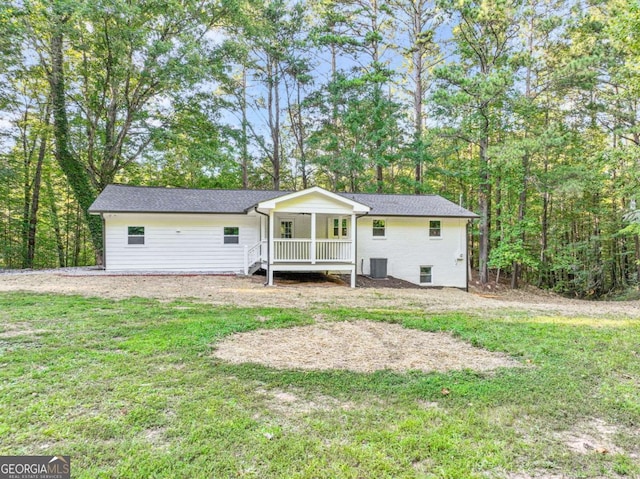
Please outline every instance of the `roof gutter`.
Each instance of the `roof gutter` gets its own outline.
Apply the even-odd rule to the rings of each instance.
[[[88,210],[89,214],[93,215],[112,214],[166,214],[181,215],[185,214],[192,215],[240,215],[247,214],[250,209],[248,210],[231,212],[199,211],[150,211],[138,210],[134,211],[128,210]]]

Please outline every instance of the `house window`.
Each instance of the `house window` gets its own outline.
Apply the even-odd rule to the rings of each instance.
[[[127,244],[132,245],[145,245],[145,227],[141,226],[129,226],[127,229]]]
[[[239,244],[239,227],[224,227],[224,244]]]
[[[372,231],[374,237],[378,237],[382,238],[386,236],[386,221],[382,219],[374,219],[373,222],[373,227]]]
[[[432,266],[420,266],[420,283],[423,284],[428,284],[432,283]]]
[[[333,236],[336,238],[347,238],[348,234],[347,219],[345,218],[333,218]]]
[[[285,239],[289,239],[293,238],[294,224],[293,220],[282,220],[280,223],[280,237]]]
[[[441,221],[439,220],[433,220],[429,221],[429,237],[434,238],[440,238],[441,236]]]

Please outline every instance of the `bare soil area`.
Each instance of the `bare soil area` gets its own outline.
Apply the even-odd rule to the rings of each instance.
[[[14,273],[0,273],[0,291],[22,291],[67,294],[113,298],[141,297],[168,300],[188,298],[216,305],[258,306],[283,308],[346,307],[373,309],[416,310],[432,312],[466,311],[479,312],[522,310],[543,315],[560,314],[570,316],[629,318],[640,318],[640,301],[623,302],[572,300],[531,288],[490,293],[472,290],[468,293],[457,289],[447,288],[438,289],[385,287],[398,281],[375,281],[359,278],[363,287],[351,289],[339,278],[301,282],[301,277],[288,276],[278,279],[275,287],[264,287],[264,276],[240,277],[233,276],[158,274],[113,275],[99,271],[56,270],[44,272]]]
[[[504,354],[491,352],[475,347],[448,334],[417,331],[394,324],[365,321],[327,323],[271,330],[260,330],[236,334],[216,344],[214,356],[232,363],[255,363],[281,369],[326,370],[338,369],[366,373],[382,370],[404,371],[415,370],[426,372],[444,372],[452,370],[472,369],[478,371],[489,371],[503,367],[518,367],[522,365]]]

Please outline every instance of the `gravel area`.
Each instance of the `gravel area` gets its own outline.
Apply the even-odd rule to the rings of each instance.
[[[453,288],[432,289],[412,288],[404,289],[384,288],[384,282],[379,282],[380,286],[350,289],[341,280],[301,282],[286,278],[276,282],[276,287],[264,287],[264,276],[241,277],[204,274],[172,274],[144,273],[132,275],[117,275],[94,269],[76,268],[49,271],[7,272],[0,273],[0,291],[23,291],[73,294],[111,298],[144,297],[165,300],[188,298],[216,305],[261,306],[285,308],[346,307],[373,309],[416,310],[433,312],[464,311],[481,312],[522,310],[543,315],[563,314],[568,316],[599,317],[606,316],[613,319],[640,318],[640,301],[617,302],[574,300],[533,289],[489,293],[477,291],[466,292]]]
[[[480,371],[489,371],[502,367],[518,367],[522,365],[502,353],[490,352],[473,346],[448,334],[417,331],[395,324],[366,321],[322,323],[313,325],[271,330],[261,330],[236,334],[216,344],[215,357],[233,363],[255,363],[281,369],[325,370],[336,369],[367,373],[380,370],[438,372],[469,369]]]

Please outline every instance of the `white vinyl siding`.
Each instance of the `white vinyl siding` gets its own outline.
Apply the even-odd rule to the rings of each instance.
[[[359,274],[370,274],[370,258],[386,258],[388,275],[416,284],[466,288],[466,219],[452,218],[439,218],[441,241],[434,241],[429,237],[430,219],[423,217],[378,217],[366,216],[358,219],[357,265]],[[374,219],[385,219],[386,241],[381,241],[372,235]],[[432,271],[431,283],[421,283],[421,266],[431,266]]]
[[[260,239],[260,225],[262,220],[264,238],[266,220],[256,214],[241,215],[205,214],[141,214],[105,213],[106,269],[112,271],[201,271],[223,273],[242,273],[244,265],[244,248],[254,246]],[[388,258],[388,275],[421,285],[421,266],[432,266],[432,286],[466,287],[466,219],[439,218],[441,241],[431,241],[429,235],[432,219],[423,217],[382,217],[362,216],[358,221],[357,267],[359,273],[369,274],[369,258]],[[333,234],[333,219],[341,215],[317,215],[316,232],[319,239]],[[310,215],[295,216],[293,227],[294,237],[310,238]],[[129,227],[144,227],[144,245],[129,245]],[[385,221],[385,242],[373,236],[373,219]],[[237,228],[238,244],[224,244],[225,228]],[[277,215],[276,234],[279,237],[279,219],[286,220],[294,215]]]
[[[244,246],[251,247],[259,241],[259,230],[260,220],[257,215],[215,215],[193,214],[188,215],[168,214],[105,214],[106,269],[114,271],[203,271],[225,273],[242,273],[244,265]],[[128,226],[145,225],[145,244],[143,248],[128,244]],[[231,226],[238,228],[238,244],[224,244],[224,228]]]

